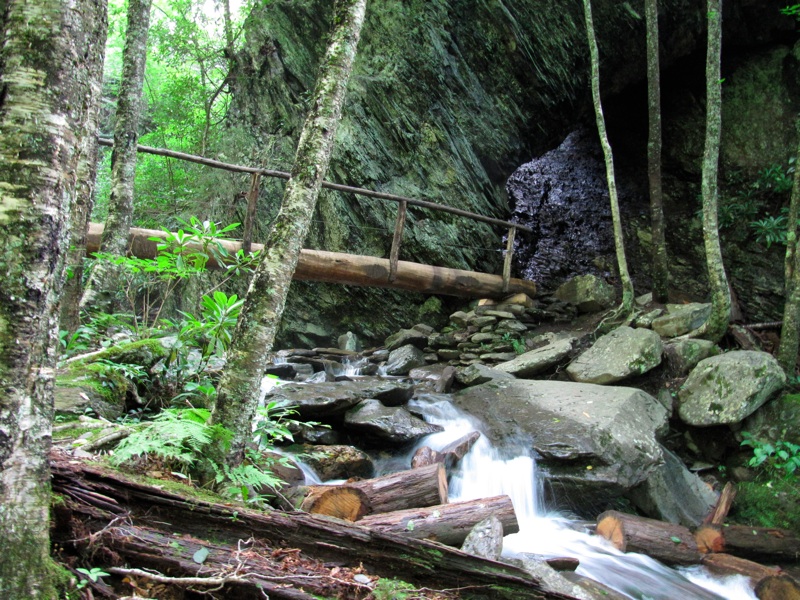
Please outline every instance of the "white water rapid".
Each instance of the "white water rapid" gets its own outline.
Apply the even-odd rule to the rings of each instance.
[[[527,448],[521,444],[518,449],[505,449],[502,455],[483,435],[464,458],[450,482],[450,500],[467,500],[506,494],[512,498],[521,531],[505,537],[503,551],[504,557],[527,553],[550,557],[574,557],[581,561],[577,573],[598,581],[634,600],[751,600],[756,598],[744,577],[738,576],[724,578],[712,577],[701,567],[677,570],[671,569],[643,555],[619,552],[601,538],[570,528],[569,519],[562,515],[548,514],[540,504],[542,481],[537,477],[536,465]],[[482,429],[481,423],[461,412],[450,403],[448,396],[429,394],[411,402],[409,408],[423,415],[426,421],[441,425],[445,431],[424,438],[417,446],[425,445],[437,450],[471,432]]]

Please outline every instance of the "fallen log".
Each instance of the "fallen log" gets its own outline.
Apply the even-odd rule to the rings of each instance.
[[[800,585],[792,578],[786,575],[777,575],[763,578],[756,587],[754,591],[759,600],[800,600]]]
[[[699,527],[695,534],[695,539],[701,552],[722,552],[757,561],[779,562],[784,561],[797,562],[800,558],[800,538],[790,530],[776,528],[752,527],[741,525],[718,526],[707,525]]]
[[[432,540],[451,546],[460,546],[475,525],[489,516],[494,515],[500,520],[505,535],[519,532],[519,526],[511,499],[507,496],[498,496],[490,498],[460,502],[422,508],[418,508],[379,514],[369,515],[359,520],[358,524],[375,531],[398,533],[411,538]]]
[[[703,525],[712,525],[721,526],[724,522],[735,498],[737,491],[735,485],[731,482],[727,482],[722,491],[713,509],[703,521]]]
[[[73,491],[63,504],[64,516],[84,530],[80,537],[87,537],[104,529],[113,529],[114,523],[124,519],[127,525],[165,536],[160,549],[149,541],[139,546],[129,546],[131,552],[123,557],[129,564],[146,563],[150,552],[180,555],[180,560],[173,560],[169,576],[196,575],[200,567],[188,552],[191,543],[222,545],[235,549],[241,540],[254,540],[271,548],[272,556],[299,551],[302,557],[356,566],[362,563],[369,574],[385,577],[400,577],[413,584],[434,589],[451,588],[467,589],[475,598],[569,600],[569,596],[543,590],[538,580],[520,568],[475,557],[437,543],[376,531],[340,520],[301,513],[286,513],[275,510],[263,513],[237,505],[222,505],[194,498],[185,498],[156,486],[140,483],[125,475],[63,457],[54,452],[51,456],[52,483],[54,492],[67,496],[66,487]],[[304,599],[308,596],[288,596],[270,592],[270,598]],[[95,548],[95,565],[98,556],[114,557]],[[263,597],[242,593],[241,598]],[[344,593],[340,597],[358,597]],[[338,594],[321,594],[332,598]],[[135,537],[127,542],[135,545]],[[183,552],[184,539],[188,550]],[[292,587],[293,592],[303,591]]]
[[[597,518],[596,533],[607,539],[621,552],[635,552],[647,555],[669,565],[683,565],[700,564],[702,557],[692,534],[686,527],[615,511],[606,511]]]
[[[421,447],[417,450],[412,458],[411,464],[412,468],[417,468],[431,464],[437,463],[441,463],[445,464],[446,468],[450,469],[454,466],[467,454],[474,444],[480,437],[480,432],[474,431],[454,441],[438,451],[434,451],[426,446]]]
[[[288,499],[292,506],[304,510],[309,506],[307,500],[337,488],[347,488],[365,496],[368,513],[379,513],[444,504],[448,503],[448,490],[446,470],[442,464],[435,463],[422,468],[403,471],[380,477],[358,481],[349,481],[341,485],[327,486],[323,485],[294,487],[282,492],[283,496]],[[321,504],[317,510],[309,511],[319,514],[327,514]],[[328,516],[340,516],[335,513]]]
[[[395,278],[390,281],[391,268],[389,259],[314,250],[302,249],[293,278],[299,280],[317,281],[348,285],[382,287],[435,294],[474,298],[502,298],[515,293],[524,293],[532,297],[536,295],[536,284],[530,281],[511,278],[507,290],[503,290],[503,277],[496,275],[427,265],[405,261],[398,261]],[[129,254],[141,258],[154,258],[157,253],[157,244],[167,236],[167,231],[131,228],[129,235]],[[104,225],[91,223],[87,237],[87,254],[98,252]],[[228,252],[235,255],[242,246],[241,242],[229,240],[215,240]],[[221,268],[212,256],[206,265],[210,269]],[[251,244],[253,252],[263,249],[262,244]],[[189,248],[200,249],[199,245],[188,244]]]
[[[753,588],[764,578],[780,574],[781,570],[776,567],[770,567],[745,559],[728,554],[720,553],[714,553],[703,556],[701,563],[704,566],[712,573],[721,576],[738,575],[742,575],[750,578]]]

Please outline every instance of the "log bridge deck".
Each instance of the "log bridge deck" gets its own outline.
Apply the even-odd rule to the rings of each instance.
[[[303,249],[293,279],[351,285],[390,288],[433,294],[449,295],[472,298],[500,298],[522,292],[532,297],[536,295],[536,283],[510,277],[512,255],[516,230],[531,231],[529,227],[477,214],[441,204],[332,183],[325,181],[323,187],[373,198],[398,202],[398,211],[389,259],[326,251]],[[408,205],[446,212],[474,220],[508,228],[503,274],[498,275],[434,266],[399,260],[399,253]],[[289,180],[290,173],[225,163],[211,159],[168,150],[139,145],[137,151],[187,161],[229,171],[247,173],[252,175],[242,241],[227,240],[221,242],[229,252],[234,253],[241,248],[246,252],[259,250],[264,247],[251,241],[261,175]],[[154,258],[157,253],[157,242],[149,238],[166,239],[165,231],[131,228],[129,240],[129,253],[140,258]],[[91,253],[99,250],[104,225],[90,223],[87,241],[87,251]],[[100,145],[111,146],[112,140],[99,138]],[[209,268],[220,267],[212,259],[208,264]]]

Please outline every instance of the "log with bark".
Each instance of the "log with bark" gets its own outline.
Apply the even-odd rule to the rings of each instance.
[[[781,561],[797,562],[800,558],[800,538],[792,531],[776,528],[754,527],[740,525],[718,526],[706,525],[699,528],[695,533],[697,545],[701,552],[724,552],[752,560]]]
[[[452,468],[467,454],[474,444],[480,437],[481,433],[474,431],[454,441],[438,451],[433,450],[425,445],[417,450],[412,458],[411,465],[412,468],[417,468],[436,463],[443,463],[448,470]]]
[[[701,563],[704,566],[712,573],[721,576],[738,575],[742,575],[750,578],[753,588],[764,578],[780,574],[781,570],[776,567],[765,566],[755,562],[728,554],[720,553],[712,553],[704,556]]]
[[[701,563],[702,556],[690,530],[683,526],[614,511],[607,511],[598,516],[596,533],[607,539],[618,549],[623,552],[635,552],[644,554],[670,565],[688,565]]]
[[[800,600],[800,585],[791,577],[784,575],[774,575],[765,578],[760,581],[755,589],[756,596],[761,600]]]
[[[125,475],[54,454],[51,458],[54,491],[65,498],[58,508],[60,521],[70,523],[76,529],[68,536],[93,541],[93,565],[103,556],[103,563],[149,566],[171,576],[195,576],[209,573],[204,565],[209,559],[232,560],[232,567],[239,567],[237,575],[246,580],[258,573],[267,573],[266,581],[273,585],[269,597],[304,600],[311,594],[335,597],[357,598],[355,585],[335,593],[314,591],[314,584],[334,585],[330,579],[310,577],[305,580],[292,582],[293,570],[284,581],[277,579],[263,566],[249,567],[247,560],[267,557],[266,551],[251,550],[243,540],[265,545],[271,558],[294,553],[303,560],[332,561],[339,565],[362,565],[371,576],[397,577],[416,585],[437,589],[452,588],[467,590],[471,597],[510,599],[570,599],[565,595],[543,590],[538,580],[519,568],[475,557],[437,543],[376,531],[340,520],[302,513],[287,513],[275,510],[263,513],[237,505],[226,505],[193,498],[186,498],[155,485],[140,483]],[[231,596],[264,598],[255,583],[231,582]],[[200,545],[211,551],[202,565],[192,559]],[[290,588],[280,588],[281,583],[290,583]]]
[[[447,504],[423,508],[418,508],[366,516],[357,523],[376,531],[391,532],[418,539],[428,539],[452,546],[460,546],[475,525],[492,514],[500,520],[505,535],[518,532],[519,526],[511,499],[507,496],[494,497]]]
[[[365,495],[370,513],[379,513],[444,504],[448,503],[448,490],[446,470],[442,464],[435,463],[422,468],[403,471],[375,478],[358,481],[350,481],[340,486],[300,486],[283,491],[282,494],[290,501],[292,506],[303,508],[308,497],[321,493],[326,489],[337,487],[351,488]],[[314,510],[319,514],[328,514],[321,510]]]
[[[512,278],[506,292],[503,288],[503,278],[498,275],[427,265],[405,261],[398,261],[395,280],[389,281],[390,263],[389,259],[332,252],[302,249],[293,278],[299,280],[318,281],[349,285],[381,287],[436,294],[473,298],[503,298],[512,293],[522,293],[535,297],[537,289],[535,282]],[[157,253],[157,243],[152,238],[164,239],[168,234],[160,230],[131,228],[128,242],[129,254],[142,258],[154,258]],[[91,223],[87,237],[87,254],[98,251],[103,229],[101,224]],[[242,246],[241,242],[229,240],[217,240],[219,244],[228,252],[235,255]],[[207,264],[208,269],[221,268],[212,257]],[[252,244],[252,251],[263,251],[263,244]]]

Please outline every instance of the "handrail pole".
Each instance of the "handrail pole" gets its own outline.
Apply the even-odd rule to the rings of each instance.
[[[391,284],[396,280],[399,256],[399,253],[406,216],[407,208],[407,202],[404,200],[399,202],[393,239],[390,254],[390,271],[388,280]]]
[[[511,266],[514,248],[514,243],[516,228],[513,226],[509,228],[503,268],[502,280],[502,291],[507,292],[509,288],[511,270]]]

